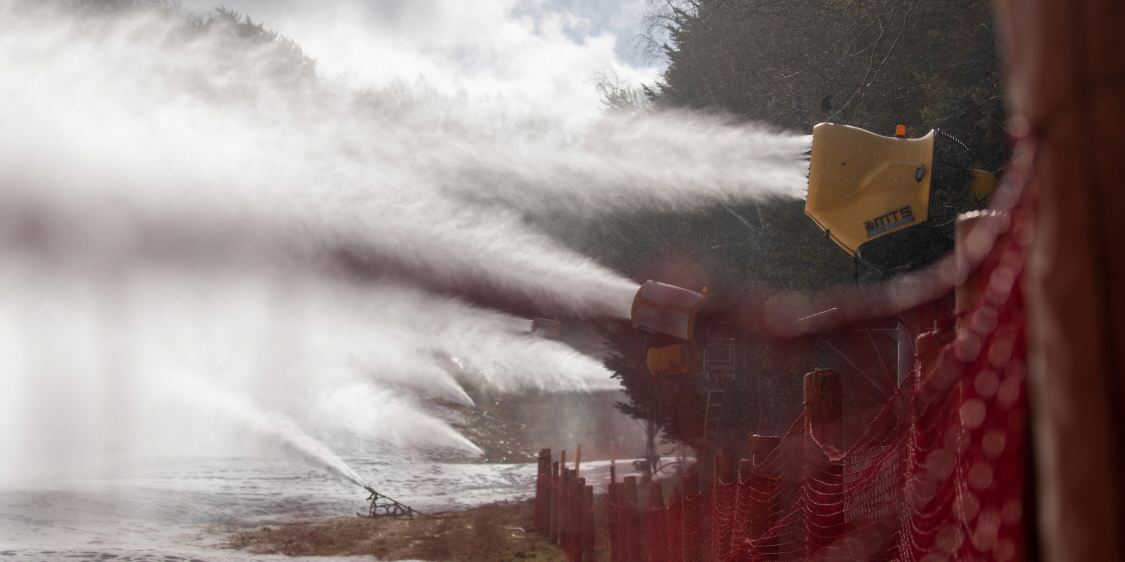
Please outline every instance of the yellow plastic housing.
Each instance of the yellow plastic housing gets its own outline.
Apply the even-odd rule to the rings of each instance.
[[[649,280],[637,292],[633,302],[631,315],[633,328],[641,327],[659,333],[670,335],[683,340],[693,341],[697,316],[702,309],[707,299],[707,295],[679,287]]]
[[[840,124],[822,123],[814,127],[807,200],[805,211],[832,240],[853,256],[860,245],[880,236],[927,221],[935,137],[935,131],[916,139],[886,137],[861,129]]]
[[[658,377],[681,375],[689,375],[698,373],[700,369],[700,363],[698,355],[688,345],[679,345],[651,348],[647,354],[647,364],[651,374]]]
[[[987,202],[998,187],[1000,181],[989,172],[975,169],[971,170],[972,180],[970,191],[973,195],[982,198]]]

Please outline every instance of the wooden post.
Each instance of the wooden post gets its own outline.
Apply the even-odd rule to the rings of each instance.
[[[666,514],[666,528],[667,540],[666,557],[668,562],[683,562],[683,531],[681,506],[683,502],[680,487],[674,486],[669,494],[668,507]]]
[[[749,459],[741,459],[738,463],[738,491],[735,502],[734,523],[733,528],[732,545],[738,545],[743,538],[752,537],[752,524],[755,518],[754,510],[757,506],[753,496],[743,492],[749,487],[750,493],[754,491],[753,461]]]
[[[738,477],[740,482],[744,482],[748,480],[752,472],[753,464],[752,460],[748,459],[740,459],[738,463]]]
[[[565,517],[566,511],[566,500],[567,496],[566,487],[567,474],[566,461],[566,450],[561,450],[559,463],[560,467],[558,486],[556,493],[559,497],[558,522],[558,532],[555,538],[555,543],[565,548],[565,536],[567,525],[567,521]]]
[[[557,544],[558,540],[559,520],[558,516],[560,504],[560,463],[556,461],[551,464],[552,475],[550,485],[550,507],[548,527],[548,535],[551,542]]]
[[[543,489],[544,476],[543,457],[543,450],[541,450],[537,459],[537,468],[536,489],[534,503],[534,527],[537,532],[542,532],[542,506],[545,499],[545,495]]]
[[[621,562],[621,535],[618,523],[618,512],[620,508],[618,484],[613,481],[613,469],[611,465],[610,472],[610,483],[606,490],[606,518],[610,533],[610,562]]]
[[[648,497],[650,506],[652,510],[657,510],[664,508],[662,484],[658,481],[654,481],[649,484]]]
[[[768,436],[756,435],[750,434],[748,438],[750,453],[750,458],[755,466],[762,463],[766,458],[780,443],[780,438],[775,436]]]
[[[957,318],[963,318],[970,312],[976,310],[987,283],[983,282],[981,278],[983,274],[976,266],[976,262],[982,257],[978,251],[971,251],[968,241],[973,230],[981,224],[986,224],[1004,213],[998,211],[976,211],[960,215],[956,221],[955,234],[955,244],[957,259],[958,278],[966,280],[955,286],[955,313]]]
[[[624,494],[622,500],[623,508],[625,536],[624,542],[626,555],[622,558],[627,562],[641,562],[642,558],[638,503],[637,476],[628,476],[623,479]]]
[[[560,487],[559,529],[559,545],[565,551],[569,543],[570,523],[570,513],[569,506],[573,485],[571,481],[571,469],[561,468]]]
[[[719,562],[728,562],[734,541],[738,492],[733,457],[724,449],[720,449],[713,461],[714,469],[710,499],[711,513],[720,516],[712,520],[707,532],[710,542],[709,550],[705,543],[704,548],[709,551],[710,557]]]
[[[734,478],[734,467],[732,455],[724,449],[720,449],[719,453],[715,454],[714,467],[714,475],[718,478],[720,483],[730,483]]]
[[[535,527],[536,531],[542,534],[547,534],[548,530],[546,521],[549,520],[548,513],[550,502],[550,486],[551,454],[550,449],[542,449],[539,454],[536,490],[535,511]]]
[[[685,498],[693,497],[699,494],[699,476],[696,474],[687,474],[681,478],[682,493]]]
[[[584,533],[586,526],[586,520],[584,506],[584,501],[586,484],[584,478],[575,477],[573,481],[571,506],[572,510],[571,520],[572,524],[571,541],[568,549],[571,559],[575,562],[582,562],[582,557],[584,550],[585,538]]]
[[[660,481],[651,481],[648,486],[648,503],[649,511],[647,515],[647,530],[648,562],[667,562],[667,547],[665,526],[667,521],[666,512],[664,511],[663,490]]]
[[[821,443],[832,446],[838,451],[843,449],[842,405],[841,394],[841,377],[836,371],[816,369],[804,376],[804,395],[805,409],[811,429]]]
[[[595,519],[593,511],[593,485],[586,485],[584,489],[583,498],[583,512],[585,515],[584,537],[583,548],[584,554],[583,559],[587,562],[596,562],[595,543]]]
[[[680,479],[683,490],[681,505],[681,514],[683,543],[683,562],[703,562],[703,546],[701,534],[701,503],[698,497],[700,492],[699,476],[695,474],[689,474]]]
[[[841,505],[843,501],[842,468],[837,456],[843,449],[842,409],[840,376],[836,371],[818,369],[804,376],[804,395],[807,424],[804,471],[802,479],[805,483],[817,481],[816,488],[806,488],[805,493],[814,496],[811,501],[831,505]],[[806,525],[816,525],[818,532],[810,536],[806,544],[810,556],[823,556],[824,549],[829,547],[844,531],[844,517],[842,513],[814,516],[806,511]]]
[[[750,538],[757,539],[765,533],[777,522],[781,508],[775,482],[769,477],[764,462],[770,454],[780,443],[780,438],[773,436],[751,435],[748,438],[751,460],[745,468],[747,474],[742,478],[749,478],[749,484],[752,488],[749,524],[748,530]],[[744,469],[740,465],[740,472]]]

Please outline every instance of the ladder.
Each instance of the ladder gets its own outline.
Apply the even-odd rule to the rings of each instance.
[[[723,404],[735,377],[736,331],[732,324],[717,323],[709,326],[706,344],[703,353],[703,378],[706,396],[703,434],[705,440],[718,446],[719,432],[722,422]]]

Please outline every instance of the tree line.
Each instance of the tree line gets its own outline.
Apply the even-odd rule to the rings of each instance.
[[[609,110],[686,109],[723,115],[735,122],[765,123],[777,129],[806,133],[818,122],[844,123],[890,136],[898,124],[905,125],[909,136],[922,136],[934,127],[949,132],[971,148],[974,167],[1001,174],[1009,156],[996,30],[989,0],[651,0],[644,45],[668,64],[657,82],[633,88],[602,75],[597,85]],[[731,300],[786,290],[813,290],[853,281],[852,258],[826,239],[803,213],[803,201],[774,200],[738,206],[717,205],[693,214],[638,213],[597,224],[585,250],[637,279],[655,279],[699,290],[703,285]],[[815,367],[839,369],[853,385],[844,394],[862,409],[880,401],[878,391],[860,377],[881,381],[884,369],[872,364],[870,373],[861,373],[826,340],[776,341],[744,335],[740,341],[740,373],[735,390],[741,399],[728,405],[723,428],[735,442],[749,433],[782,434],[801,410],[801,375]],[[703,393],[698,381],[657,379],[648,374],[643,356],[654,338],[634,333],[625,326],[607,326],[602,331],[615,349],[606,363],[622,382],[628,400],[617,404],[624,413],[659,426],[665,438],[705,450],[712,445],[702,441]],[[889,338],[854,352],[875,364],[880,353],[893,353]]]

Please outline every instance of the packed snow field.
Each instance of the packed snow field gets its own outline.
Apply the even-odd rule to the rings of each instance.
[[[57,562],[79,560],[106,560],[127,561],[178,560],[220,562],[298,560],[302,558],[255,555],[221,548],[229,529],[366,512],[366,491],[325,472],[288,462],[263,459],[228,458],[154,464],[134,469],[130,474],[108,478],[0,481],[0,560]],[[534,464],[442,464],[377,460],[351,457],[344,459],[379,491],[424,512],[461,509],[498,501],[532,497],[537,469]],[[583,476],[599,487],[608,480],[608,461],[582,463]],[[630,460],[617,464],[623,475],[631,472]]]

